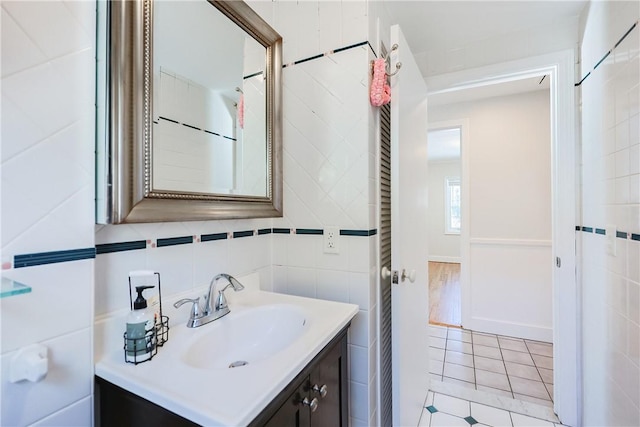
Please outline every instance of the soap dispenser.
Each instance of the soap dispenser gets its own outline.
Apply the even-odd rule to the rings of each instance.
[[[128,314],[126,322],[126,349],[125,353],[127,362],[138,363],[151,359],[156,344],[155,325],[153,310],[147,308],[147,302],[142,294],[145,289],[153,288],[155,286],[136,286],[137,296],[133,304],[133,310]]]

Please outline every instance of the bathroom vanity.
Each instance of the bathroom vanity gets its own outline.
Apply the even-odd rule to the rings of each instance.
[[[233,295],[230,300],[231,314],[199,328],[189,328],[181,324],[172,326],[170,339],[151,361],[136,365],[125,363],[121,349],[105,354],[96,365],[95,416],[97,425],[108,426],[112,425],[233,426],[348,426],[347,333],[351,320],[357,313],[358,306],[260,291],[243,291]]]

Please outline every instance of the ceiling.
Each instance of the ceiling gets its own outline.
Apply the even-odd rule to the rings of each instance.
[[[523,93],[550,89],[550,77],[547,75],[543,77],[534,77],[465,89],[433,94],[429,96],[428,104],[430,108],[435,106],[463,102],[468,102],[500,96],[505,96]],[[460,129],[455,127],[450,129],[438,129],[429,131],[428,140],[428,155],[429,161],[452,161],[460,158]]]
[[[388,0],[384,3],[394,25],[399,23],[423,75],[428,77],[429,71],[426,65],[429,54],[438,51],[448,52],[464,48],[482,40],[496,39],[529,29],[560,25],[569,18],[579,16],[588,1],[584,0],[486,1],[427,1]]]
[[[550,76],[533,77],[470,88],[459,90],[434,93],[429,95],[429,107],[455,103],[475,101],[492,97],[505,96],[541,90],[549,90],[550,86]]]

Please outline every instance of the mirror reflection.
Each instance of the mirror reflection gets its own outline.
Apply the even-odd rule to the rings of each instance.
[[[151,183],[153,192],[166,192],[246,195],[260,197],[269,197],[269,150],[267,138],[267,111],[265,74],[267,55],[266,48],[224,15],[206,0],[196,1],[154,1],[153,16],[153,121],[151,151],[152,174]]]

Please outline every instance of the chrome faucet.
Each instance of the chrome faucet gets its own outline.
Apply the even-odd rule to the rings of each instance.
[[[175,302],[173,306],[177,308],[188,302],[192,303],[192,307],[189,319],[187,323],[187,327],[192,328],[198,327],[218,319],[222,317],[230,312],[224,293],[224,291],[230,287],[236,292],[245,289],[243,285],[231,275],[222,273],[217,275],[211,280],[207,294],[204,295],[204,300],[202,306],[200,304],[200,297],[193,299],[186,298]],[[226,279],[229,283],[225,287],[216,294],[217,283],[220,278]]]

